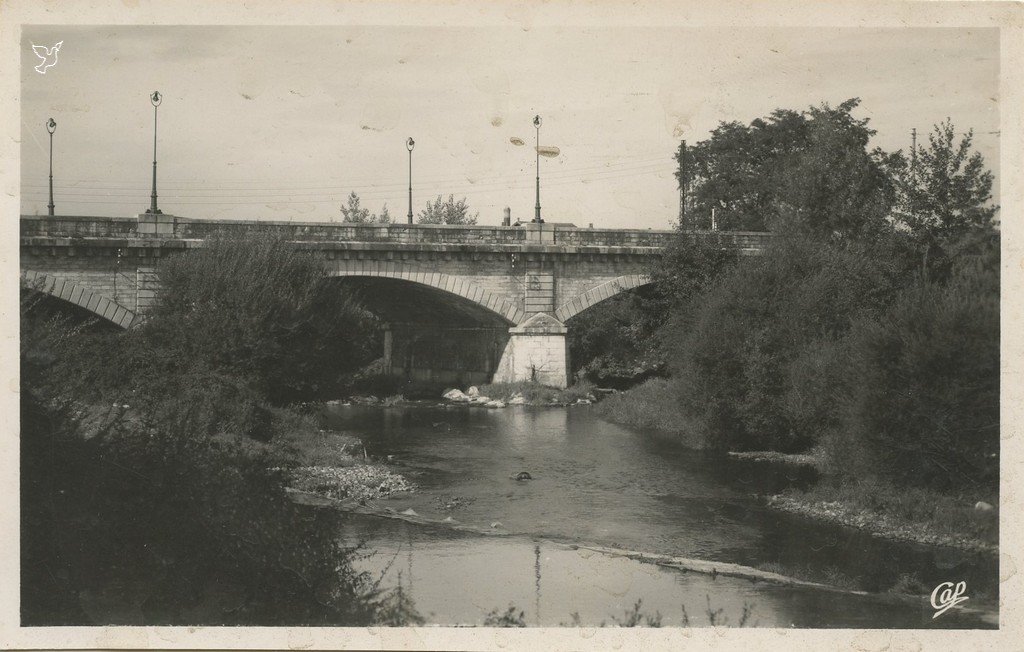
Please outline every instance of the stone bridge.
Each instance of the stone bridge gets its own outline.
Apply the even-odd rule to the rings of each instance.
[[[126,329],[138,323],[159,290],[158,272],[161,259],[198,246],[213,232],[276,231],[321,258],[336,281],[358,289],[365,305],[385,322],[384,365],[387,372],[402,377],[460,384],[532,380],[563,388],[568,382],[567,320],[618,293],[646,284],[646,272],[677,233],[673,231],[585,229],[567,225],[479,226],[219,221],[146,214],[131,218],[21,216],[20,257],[22,285],[68,302]],[[761,251],[771,236],[765,233],[701,232],[691,234],[747,254]]]

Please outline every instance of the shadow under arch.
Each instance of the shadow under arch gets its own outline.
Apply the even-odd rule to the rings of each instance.
[[[469,280],[448,274],[418,270],[410,266],[393,263],[382,264],[370,261],[365,265],[347,267],[330,271],[329,276],[341,278],[370,278],[393,279],[425,286],[441,292],[457,296],[495,315],[509,325],[515,325],[521,322],[525,315],[523,309],[517,306],[514,301],[489,291]]]
[[[563,323],[585,310],[605,300],[622,293],[651,283],[650,277],[643,275],[624,275],[603,283],[564,303],[555,310],[555,317]]]
[[[137,314],[113,300],[96,292],[87,289],[69,280],[59,278],[43,273],[31,271],[23,271],[19,279],[22,289],[36,291],[77,306],[123,329],[129,329],[137,320]]]
[[[463,292],[453,292],[443,279],[438,283],[427,283],[399,274],[362,274],[348,269],[346,273],[332,275],[331,281],[351,290],[358,303],[383,322],[383,355],[380,373],[410,382],[466,386],[491,382],[510,337],[510,329],[521,311],[507,300],[481,299],[479,290],[468,283],[462,283]]]

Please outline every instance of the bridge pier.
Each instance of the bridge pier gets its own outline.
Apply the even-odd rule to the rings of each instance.
[[[569,381],[569,356],[566,326],[550,315],[543,313],[537,313],[521,324],[509,329],[510,337],[506,345],[492,382],[512,383],[532,381],[559,388],[567,388]]]

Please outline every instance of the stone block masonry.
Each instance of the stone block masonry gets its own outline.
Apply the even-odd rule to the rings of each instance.
[[[205,244],[204,239],[215,233],[273,232],[324,261],[329,274],[342,283],[359,283],[365,296],[372,296],[389,323],[395,318],[403,324],[388,336],[388,367],[397,375],[479,383],[491,377],[500,382],[534,381],[565,388],[569,369],[565,322],[612,296],[647,283],[646,272],[675,237],[697,238],[745,254],[756,254],[767,247],[771,234],[583,229],[557,224],[513,226],[387,225],[211,220],[144,214],[134,218],[21,216],[20,229],[22,285],[80,306],[125,328],[143,319],[159,295],[160,260]]]
[[[530,381],[562,389],[568,386],[569,378],[569,352],[565,325],[546,313],[537,313],[520,325],[509,329],[510,337],[494,376],[494,382],[508,383]]]

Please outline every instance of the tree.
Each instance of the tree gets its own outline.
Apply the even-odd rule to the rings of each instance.
[[[855,97],[833,108],[825,104],[800,112],[780,109],[747,125],[736,122],[721,123],[707,140],[677,151],[677,180],[687,191],[687,228],[710,228],[713,210],[718,225],[725,230],[780,230],[796,228],[800,232],[841,239],[884,223],[891,192],[876,153],[868,153],[867,144],[874,131],[867,127],[868,120],[859,120],[850,115],[860,102]]]
[[[969,131],[957,144],[955,126],[948,120],[933,127],[928,146],[918,146],[908,159],[901,151],[889,157],[886,162],[888,171],[893,179],[896,195],[892,216],[895,226],[911,235],[922,255],[925,266],[945,264],[952,255],[963,250],[978,250],[978,244],[989,239],[995,231],[994,219],[999,207],[991,204],[993,176],[985,167],[984,158],[980,153],[971,151],[973,132]]]
[[[455,201],[451,193],[446,201],[440,194],[433,202],[428,202],[425,209],[418,214],[418,222],[422,224],[449,224],[472,225],[477,224],[478,212],[470,215],[466,198]]]
[[[362,208],[360,202],[359,196],[352,190],[347,199],[347,206],[342,206],[341,211],[344,222],[357,223],[364,223],[369,221],[370,217],[370,213],[369,209]]]
[[[386,203],[385,202],[380,215],[374,214],[368,209],[361,206],[361,202],[359,197],[353,190],[347,198],[347,204],[340,208],[344,222],[360,224],[361,223],[371,223],[388,224],[392,221]]]

